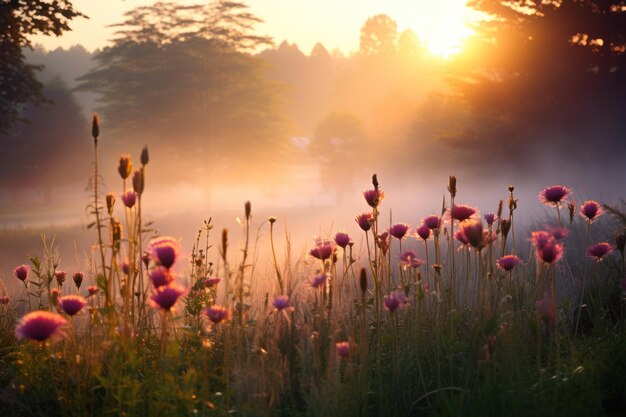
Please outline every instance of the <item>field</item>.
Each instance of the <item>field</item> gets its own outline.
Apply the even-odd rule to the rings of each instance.
[[[626,336],[624,260],[624,214],[620,208],[589,201],[574,203],[569,187],[554,185],[538,191],[538,200],[524,203],[548,206],[550,215],[537,229],[516,228],[517,195],[512,185],[494,214],[459,203],[464,199],[462,179],[450,175],[443,206],[414,225],[389,222],[385,192],[376,174],[363,194],[362,209],[353,219],[332,219],[351,232],[335,230],[312,241],[305,253],[297,249],[301,244],[274,230],[280,222],[275,216],[256,220],[250,202],[244,203],[236,232],[206,219],[194,237],[191,253],[183,259],[179,238],[157,235],[142,209],[151,158],[146,148],[138,161],[122,154],[117,169],[122,192],[116,196],[98,182],[98,121],[94,118],[95,160],[89,209],[93,221],[83,235],[94,241],[93,251],[77,261],[83,270],[62,270],[61,255],[50,236],[41,240],[43,246],[8,275],[11,285],[3,285],[0,303],[0,409],[4,415],[167,416],[171,415],[310,416],[345,416],[624,415],[626,411]],[[2,236],[17,252],[33,242],[32,234],[17,229]]]

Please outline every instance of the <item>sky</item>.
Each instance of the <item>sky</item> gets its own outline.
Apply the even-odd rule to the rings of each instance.
[[[477,20],[477,13],[465,7],[467,0],[247,0],[251,12],[266,21],[258,27],[260,31],[274,38],[275,43],[279,44],[284,40],[297,44],[303,52],[308,53],[318,40],[329,50],[338,49],[347,54],[357,50],[359,43],[359,30],[368,17],[378,14],[386,14],[397,21],[399,30],[412,29],[431,51],[447,56],[458,48],[459,40],[472,32],[467,24]],[[35,37],[35,43],[43,44],[46,49],[67,48],[79,43],[91,51],[105,46],[115,30],[106,26],[122,21],[124,13],[138,6],[155,4],[155,0],[74,0],[73,4],[77,10],[87,15],[89,19],[78,19],[70,24],[73,30],[59,37]],[[179,4],[198,3],[202,0],[176,0]]]

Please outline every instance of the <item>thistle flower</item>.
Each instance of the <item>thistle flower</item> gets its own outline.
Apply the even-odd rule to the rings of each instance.
[[[9,304],[10,300],[10,297],[7,295],[3,295],[5,296],[0,297],[0,304],[4,305]]]
[[[494,222],[498,219],[498,217],[495,213],[489,212],[484,214],[484,218],[488,225],[489,226],[493,226]]]
[[[108,192],[106,196],[106,202],[107,210],[109,215],[112,215],[115,202],[115,193],[111,192]]]
[[[228,311],[225,307],[213,305],[208,308],[204,310],[204,311],[207,316],[212,322],[216,324],[228,319],[229,315]]]
[[[389,234],[394,237],[400,240],[404,238],[411,226],[405,223],[396,223],[389,228]]]
[[[479,220],[466,220],[460,223],[460,230],[465,236],[469,244],[473,247],[480,250],[484,247],[483,242],[483,223]]]
[[[325,284],[326,280],[330,278],[330,274],[325,272],[319,271],[318,272],[315,276],[314,276],[310,282],[311,287],[317,289],[321,287]]]
[[[597,244],[593,245],[587,249],[587,254],[591,257],[596,258],[596,262],[601,262],[604,256],[609,254],[613,251],[614,247],[606,242],[602,242]]]
[[[548,245],[551,241],[555,240],[553,235],[546,231],[535,231],[531,233],[530,242],[537,248],[535,249],[540,249]]]
[[[400,265],[406,268],[419,268],[425,262],[419,259],[414,251],[405,251],[400,257]]]
[[[563,199],[571,193],[570,189],[564,186],[559,185],[555,185],[546,188],[539,193],[538,197],[540,202],[546,205],[556,207],[562,203]]]
[[[367,213],[363,213],[356,216],[355,220],[361,229],[366,232],[371,228],[373,220],[373,215],[369,212],[365,212]]]
[[[553,238],[558,242],[563,241],[569,234],[569,232],[567,228],[561,227],[551,227],[547,229],[549,230],[548,231]]]
[[[603,210],[600,204],[592,200],[587,200],[580,208],[580,214],[587,222],[592,223],[599,217],[603,214]]]
[[[59,287],[61,287],[65,281],[66,280],[67,272],[62,270],[58,270],[54,272],[54,274],[55,278]]]
[[[350,237],[347,233],[343,232],[337,232],[334,237],[334,240],[337,245],[342,248],[345,249],[348,244],[352,241]]]
[[[377,208],[385,197],[385,195],[383,191],[379,189],[371,189],[373,190],[368,190],[363,192],[363,195],[367,204],[371,207],[373,208]]]
[[[385,254],[386,256],[388,249],[389,251],[390,243],[389,234],[388,232],[384,232],[378,236],[377,239],[378,246],[379,246],[384,256]]]
[[[387,310],[392,314],[400,307],[408,303],[407,299],[403,292],[396,291],[387,296],[384,299],[384,305]]]
[[[468,219],[477,214],[477,209],[466,205],[455,205],[450,209],[448,209],[448,216],[453,220],[457,220],[461,222]]]
[[[426,241],[430,236],[431,232],[431,230],[425,223],[416,229],[417,236],[419,236],[422,240]]]
[[[94,285],[91,285],[87,287],[87,291],[90,298],[91,297],[95,295],[99,292],[99,288],[98,287]]]
[[[506,255],[496,261],[496,265],[500,270],[505,271],[511,271],[514,267],[523,264],[522,260],[518,257],[514,255]]]
[[[36,311],[28,314],[23,317],[22,318],[16,327],[16,336],[20,339],[29,339],[43,342],[58,333],[61,327],[67,323],[66,319],[59,315],[48,311]]]
[[[28,278],[28,277],[30,270],[30,266],[29,266],[25,264],[18,266],[14,269],[14,273],[16,277],[17,278],[21,281],[25,283]]]
[[[343,358],[347,358],[349,356],[350,352],[350,343],[346,341],[342,342],[337,342],[336,345],[336,350],[338,355]]]
[[[309,254],[315,258],[324,261],[330,258],[334,254],[336,250],[336,246],[330,241],[317,238],[315,241],[315,247],[310,250]]]
[[[221,278],[208,278],[203,281],[203,284],[207,287],[212,287],[218,284],[221,280]]]
[[[68,295],[59,298],[58,300],[60,308],[67,314],[70,316],[73,316],[80,312],[87,303],[87,301],[84,297],[77,295]]]
[[[175,262],[180,250],[180,243],[171,237],[161,237],[150,240],[149,251],[153,260],[168,269],[170,269]]]
[[[563,254],[563,248],[562,244],[558,244],[553,240],[542,247],[537,249],[536,253],[538,258],[541,262],[550,264],[558,262],[561,258]]]
[[[163,286],[158,287],[150,298],[150,303],[153,308],[159,308],[165,311],[170,311],[180,297],[186,292],[184,288],[181,287],[176,284],[171,283],[171,284]]]
[[[503,238],[507,239],[506,238],[511,228],[512,223],[510,218],[508,218],[510,219],[502,218],[500,222],[500,228]]]
[[[78,290],[80,287],[82,283],[84,278],[84,274],[81,272],[75,272],[73,275],[73,280]]]
[[[148,275],[154,287],[157,288],[168,285],[173,281],[173,277],[167,268],[161,266],[157,266],[150,271]]]
[[[282,311],[282,310],[290,308],[289,297],[290,296],[284,295],[278,295],[280,296],[276,296],[273,302],[273,307],[278,311]]]
[[[122,154],[119,159],[119,162],[118,171],[122,179],[124,179],[124,180],[128,178],[132,172],[132,165],[131,158],[129,154]]]
[[[121,195],[121,198],[124,204],[127,208],[132,208],[135,204],[137,195],[134,190],[129,189]]]
[[[461,243],[463,245],[469,245],[469,242],[463,231],[460,230],[454,233],[454,235],[455,239]]]
[[[429,215],[422,220],[422,223],[432,230],[439,229],[442,225],[442,220],[441,216],[435,215]]]

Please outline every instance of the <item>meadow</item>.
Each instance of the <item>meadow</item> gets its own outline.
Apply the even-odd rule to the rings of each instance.
[[[375,173],[363,196],[363,212],[335,222],[354,232],[336,231],[314,239],[304,255],[286,235],[276,233],[277,217],[256,220],[251,202],[243,204],[238,231],[221,228],[210,218],[200,223],[191,254],[183,260],[179,239],[158,235],[142,210],[142,197],[149,192],[150,156],[146,147],[137,160],[121,154],[118,167],[98,167],[99,123],[93,118],[94,168],[89,206],[93,221],[88,227],[95,244],[83,270],[62,270],[59,252],[51,239],[43,239],[43,248],[6,276],[19,286],[2,285],[0,303],[0,409],[3,415],[168,416],[461,416],[626,415],[626,279],[624,257],[626,215],[623,209],[591,200],[575,203],[570,187],[549,184],[531,204],[546,205],[552,214],[531,231],[516,227],[517,198],[514,185],[509,187],[494,214],[463,204],[463,180],[450,175],[444,201],[433,196],[433,213],[422,213],[421,221],[413,225],[391,222],[384,189]],[[118,169],[120,194],[102,187],[100,171]],[[258,244],[261,232],[270,236],[267,244]]]

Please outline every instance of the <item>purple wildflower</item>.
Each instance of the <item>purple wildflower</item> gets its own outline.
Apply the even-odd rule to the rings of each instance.
[[[95,295],[99,292],[99,288],[98,287],[94,285],[91,285],[87,287],[87,291],[90,297]]]
[[[514,267],[522,264],[523,263],[520,258],[514,255],[506,255],[496,261],[496,264],[499,269],[505,271],[511,271]]]
[[[483,240],[483,223],[479,220],[467,220],[460,223],[460,232],[462,232],[469,244],[473,247],[477,249],[481,249],[484,247]]]
[[[468,245],[469,243],[469,242],[463,231],[459,230],[460,231],[455,232],[454,236],[460,243],[464,245]]]
[[[400,265],[401,265],[405,268],[418,268],[425,263],[423,261],[419,259],[414,251],[405,251],[400,257]]]
[[[389,228],[389,234],[394,237],[398,239],[403,239],[408,231],[410,227],[411,226],[405,223],[396,223]]]
[[[384,298],[384,303],[385,307],[389,312],[393,314],[398,308],[408,303],[407,299],[403,292],[399,291],[395,291],[388,296]]]
[[[379,206],[383,199],[384,199],[385,195],[383,191],[379,189],[372,189],[363,192],[363,195],[366,201],[366,202],[370,207],[375,208]]]
[[[221,280],[221,278],[208,278],[203,281],[203,284],[207,287],[212,287],[218,284]]]
[[[561,227],[551,227],[547,229],[549,230],[548,231],[557,242],[559,242],[565,239],[569,234],[569,232],[567,228]]]
[[[580,208],[580,215],[586,219],[589,223],[593,223],[597,218],[603,214],[603,210],[601,206],[597,201],[589,200],[584,203]]]
[[[587,249],[587,254],[592,257],[596,258],[597,262],[601,262],[604,256],[609,254],[613,251],[614,247],[610,244],[606,242],[603,242],[593,245]]]
[[[386,255],[388,250],[389,250],[390,245],[389,232],[384,232],[377,237],[378,244],[384,256],[385,255]]]
[[[558,262],[561,258],[563,254],[563,248],[562,244],[555,243],[557,242],[553,240],[541,248],[537,248],[537,258],[542,262],[550,264]]]
[[[19,266],[18,266],[14,269],[14,273],[16,277],[17,278],[23,282],[27,281],[30,270],[30,266],[24,264]]]
[[[80,285],[81,286],[84,279],[84,274],[81,272],[75,272],[73,275],[73,280],[78,289],[80,289]]]
[[[571,193],[570,189],[564,186],[559,185],[555,185],[546,188],[538,194],[539,201],[546,205],[555,207],[559,205],[565,197],[566,197]]]
[[[154,287],[157,288],[168,285],[173,281],[173,277],[169,271],[169,270],[163,267],[154,267],[149,273],[149,277]]]
[[[531,233],[531,237],[530,239],[533,245],[538,249],[540,249],[549,244],[555,238],[552,234],[545,231],[535,231]]]
[[[366,212],[356,216],[355,220],[358,224],[361,229],[366,232],[370,229],[372,225],[373,217],[372,213],[368,212]]]
[[[318,271],[318,272],[313,278],[310,283],[312,287],[317,289],[321,287],[325,284],[326,280],[330,278],[330,274],[320,271]]]
[[[431,233],[431,229],[424,222],[421,226],[416,229],[416,232],[419,237],[425,241],[429,238]]]
[[[213,305],[208,308],[204,310],[208,318],[214,323],[219,323],[229,318],[229,312],[225,307]]]
[[[336,250],[336,246],[331,241],[327,240],[323,240],[318,238],[319,239],[315,239],[316,246],[309,251],[309,254],[315,258],[323,261],[330,258],[334,254]]]
[[[285,295],[280,295],[276,297],[275,298],[273,302],[273,306],[277,311],[281,311],[290,307],[289,298],[289,296]]]
[[[61,287],[66,279],[67,273],[66,271],[58,270],[54,272],[54,275],[56,279],[58,286]]]
[[[457,220],[461,222],[468,219],[477,214],[477,209],[466,205],[455,205],[450,209],[448,209],[448,213],[449,217],[453,220]]]
[[[340,342],[336,343],[336,350],[338,355],[343,358],[347,358],[349,356],[350,352],[350,343],[346,341],[342,342]]]
[[[23,339],[25,338],[40,341],[44,341],[58,333],[61,327],[67,323],[66,319],[59,315],[48,311],[35,311],[26,315],[21,319],[16,328],[16,334],[19,339]]]
[[[422,221],[428,228],[432,230],[439,229],[442,225],[442,219],[440,216],[436,215],[432,215],[425,217]]]
[[[137,195],[134,190],[129,189],[126,192],[122,193],[121,198],[123,202],[126,207],[131,208],[135,205],[136,201],[136,197]]]
[[[60,307],[64,312],[70,316],[73,316],[80,312],[87,303],[87,301],[84,297],[77,295],[68,295],[59,298],[58,300]]]
[[[489,226],[493,226],[494,222],[498,219],[498,216],[494,213],[490,212],[484,214],[484,218],[488,225]]]
[[[171,284],[165,286],[161,286],[156,289],[154,293],[150,298],[150,304],[155,308],[160,308],[166,311],[170,311],[177,301],[179,297],[183,295],[186,292],[184,288],[181,287],[176,284],[171,283]]]
[[[337,245],[342,248],[345,249],[352,241],[350,237],[347,233],[343,232],[337,232],[334,237],[334,240]]]
[[[169,270],[176,260],[180,250],[180,243],[171,237],[160,237],[152,240],[149,245],[149,250],[153,260]]]

